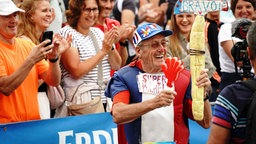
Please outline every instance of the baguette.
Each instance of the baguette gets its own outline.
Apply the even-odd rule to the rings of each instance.
[[[191,30],[190,39],[190,45],[189,43],[190,49],[190,65],[192,84],[191,94],[192,96],[192,112],[195,120],[202,120],[204,115],[203,116],[204,110],[204,88],[198,88],[198,86],[196,86],[196,80],[200,75],[201,69],[202,71],[205,67],[205,54],[204,56],[205,50],[205,31],[204,33],[205,23],[204,16],[198,15],[197,15],[194,22]]]

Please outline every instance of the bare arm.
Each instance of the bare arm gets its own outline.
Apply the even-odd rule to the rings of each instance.
[[[113,30],[113,29],[109,31],[111,32],[106,32],[104,38],[103,42],[103,46],[101,50],[95,55],[81,62],[80,61],[80,57],[77,49],[73,47],[72,47],[66,51],[62,54],[61,61],[64,66],[71,74],[73,78],[78,79],[84,75],[88,74],[93,68],[97,66],[102,59],[108,54],[109,54],[109,62],[111,66],[111,68],[115,69],[119,69],[121,65],[121,59],[119,55],[116,50],[112,51],[112,46],[114,42],[117,38],[118,33],[117,30]]]
[[[134,12],[128,9],[124,9],[122,12],[121,17],[121,24],[125,24],[134,25],[135,24],[134,20],[135,22],[135,16]]]
[[[65,68],[70,72],[73,77],[73,78],[78,79],[84,75],[90,72],[93,68],[97,66],[100,61],[108,54],[102,50],[98,52],[95,56],[91,57],[88,59],[84,61],[80,62],[80,59],[79,54],[76,48],[72,47],[62,54],[61,61]]]
[[[228,129],[215,124],[212,124],[208,140],[207,144],[229,144],[230,142],[230,130]]]
[[[46,51],[50,49],[54,46],[53,45],[47,46],[49,47],[45,47],[43,46],[49,42],[50,41],[45,41],[40,44],[34,47],[30,53],[30,54],[26,60],[24,62],[15,72],[10,75],[6,76],[2,76],[0,79],[0,92],[6,95],[10,95],[25,79],[35,64],[40,61],[44,59],[47,53],[48,54],[50,52]]]
[[[121,44],[118,50],[118,52],[121,58],[121,67],[125,66],[126,62],[128,58],[128,52],[126,47],[125,46],[121,46]]]
[[[56,86],[58,86],[60,83],[61,77],[61,73],[59,63],[59,58],[56,63],[49,62],[49,67],[47,71],[48,72],[46,72],[39,76],[49,85]]]
[[[67,36],[67,38],[62,38],[59,34],[55,34],[57,35],[54,35],[53,43],[53,47],[51,50],[47,51],[47,57],[49,61],[49,66],[48,70],[44,73],[39,76],[49,85],[56,86],[60,85],[59,84],[61,79],[61,72],[59,64],[60,58],[62,53],[63,53],[70,48],[71,43],[72,39],[72,36],[70,35]],[[50,62],[50,59],[59,59],[55,62]]]
[[[139,18],[139,23],[144,22],[142,21],[152,22],[156,23],[160,25],[163,25],[165,21],[165,14],[168,8],[168,2],[162,3],[159,7],[159,0],[153,0],[149,1],[151,2],[143,1],[140,3],[140,7],[138,13],[140,20]]]
[[[119,42],[126,43],[126,40],[132,39],[133,33],[136,28],[136,26],[135,25],[131,25],[127,23],[128,24],[123,24],[118,27],[119,34],[119,38],[120,38]],[[122,60],[122,62],[121,66],[124,66],[126,63],[128,56],[128,52],[126,46],[124,46],[120,45],[120,49],[119,47],[118,52]],[[127,45],[128,47],[128,42]]]
[[[27,76],[30,71],[34,65],[34,61],[33,63],[30,59],[27,59],[14,73],[8,76],[4,76],[0,77],[0,92],[7,96],[11,94],[24,80]]]
[[[108,59],[112,69],[115,70],[116,70],[120,69],[122,61],[121,57],[116,49],[115,49],[111,51],[108,56],[110,57]]]
[[[152,3],[155,7],[159,5],[159,0],[149,0],[149,3],[148,0],[140,0],[140,6],[145,4]]]
[[[151,2],[156,8],[159,4],[159,1],[161,0],[150,0],[150,4]]]
[[[204,101],[204,117],[202,121],[198,121],[196,122],[204,128],[209,128],[211,125],[212,114],[211,107],[209,100],[205,100],[207,101]]]
[[[108,60],[110,64],[112,69],[116,70],[120,69],[122,61],[122,60],[117,50],[115,49],[112,50],[113,44],[117,42],[118,40],[119,42],[119,32],[117,27],[113,27],[112,29],[104,34],[103,47],[104,49],[106,46],[108,49],[107,50],[106,52],[108,53]],[[109,49],[108,47],[110,47]]]
[[[127,38],[130,43],[132,43],[132,37],[133,33],[136,28],[135,23],[135,14],[132,10],[126,9],[122,11],[121,18],[121,25],[127,25],[124,27],[126,27],[131,30],[129,30],[130,32],[130,36],[127,37],[129,38]],[[123,58],[122,65],[125,65],[126,63],[126,61],[129,56],[127,49],[123,49],[123,53],[125,57],[121,57]],[[127,26],[128,24],[128,28]],[[126,33],[128,33],[127,31]]]
[[[233,57],[231,53],[231,50],[233,46],[233,42],[230,40],[222,42],[221,41],[221,46],[222,46],[225,52],[232,61],[234,61]]]
[[[171,90],[165,90],[161,92],[154,98],[146,101],[144,101],[139,103],[131,104],[125,104],[120,102],[113,105],[112,111],[113,119],[114,117],[114,122],[118,124],[127,123],[133,121],[144,114],[157,108],[168,106],[172,103],[174,98],[175,98],[176,92]]]

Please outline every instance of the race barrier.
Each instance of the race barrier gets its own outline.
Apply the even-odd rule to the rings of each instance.
[[[117,125],[113,121],[113,119],[110,113],[101,113],[97,114],[93,114],[78,116],[73,116],[62,118],[58,118],[42,120],[32,121],[23,122],[0,125],[0,143],[3,144],[118,144],[117,137]]]

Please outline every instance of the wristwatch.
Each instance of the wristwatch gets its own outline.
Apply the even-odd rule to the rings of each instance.
[[[206,96],[204,99],[204,101],[209,100],[209,95],[207,93]]]
[[[58,61],[59,57],[58,56],[54,59],[49,59],[49,62],[54,63]]]
[[[128,40],[123,41],[125,42],[119,41],[120,46],[124,47],[128,46]]]

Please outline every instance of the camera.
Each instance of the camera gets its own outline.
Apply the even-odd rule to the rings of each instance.
[[[236,37],[242,40],[242,41],[235,43],[231,50],[231,53],[234,59],[235,69],[236,73],[245,78],[249,78],[253,76],[253,73],[251,73],[251,69],[252,67],[250,63],[250,61],[248,57],[247,48],[248,45],[246,40],[246,36],[250,26],[251,26],[252,22],[252,21],[249,20],[244,18],[243,19],[239,19],[233,22],[232,25],[232,37]],[[237,66],[237,62],[242,62],[242,66],[239,68],[241,68],[243,72],[239,73],[238,74]]]

